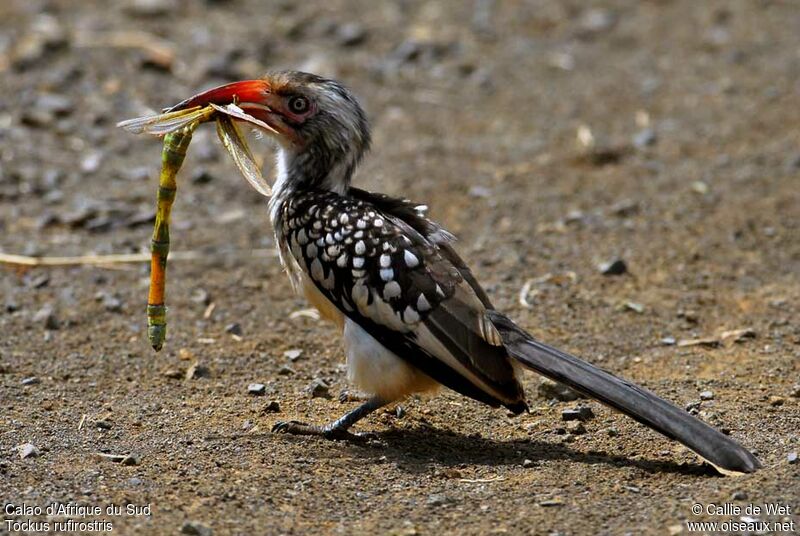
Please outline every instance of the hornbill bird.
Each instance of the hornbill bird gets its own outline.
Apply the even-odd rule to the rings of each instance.
[[[591,397],[680,442],[724,473],[751,473],[761,466],[758,459],[734,440],[649,391],[539,341],[494,308],[488,296],[453,247],[453,236],[426,216],[426,206],[352,187],[351,177],[370,144],[370,129],[364,112],[354,95],[338,82],[298,71],[269,72],[263,79],[238,82],[181,103],[172,110],[199,104],[236,102],[240,108],[270,126],[269,134],[277,143],[277,175],[269,208],[281,260],[294,286],[328,319],[335,322],[343,334],[349,380],[370,396],[363,405],[326,425],[309,425],[294,421],[277,423],[272,431],[340,439],[356,438],[349,428],[374,410],[414,393],[432,390],[441,385],[493,407],[504,406],[517,415],[528,408],[519,378],[523,368],[531,369]]]

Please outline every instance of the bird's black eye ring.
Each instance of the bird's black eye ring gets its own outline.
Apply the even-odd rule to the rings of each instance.
[[[291,112],[297,114],[301,114],[307,112],[310,106],[310,103],[307,97],[301,96],[292,96],[288,102],[288,106]]]

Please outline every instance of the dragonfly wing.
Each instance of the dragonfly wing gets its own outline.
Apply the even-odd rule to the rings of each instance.
[[[272,189],[262,175],[243,136],[231,118],[227,115],[219,115],[217,118],[217,132],[220,139],[236,165],[249,184],[257,191],[261,194],[268,197],[272,195]]]
[[[136,134],[150,134],[156,136],[162,136],[171,132],[177,131],[194,122],[207,120],[210,116],[211,109],[208,107],[197,107],[150,116],[146,116],[127,120],[118,123],[117,126],[129,132]]]

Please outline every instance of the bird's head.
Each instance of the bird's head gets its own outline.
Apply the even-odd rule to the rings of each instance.
[[[261,79],[235,82],[199,94],[173,107],[171,111],[212,103],[222,105],[234,102],[249,115],[267,124],[272,130],[265,130],[279,145],[278,187],[297,189],[318,188],[344,192],[348,188],[351,177],[362,156],[369,149],[370,137],[369,126],[363,109],[349,90],[337,82],[312,74],[295,71],[270,72]]]

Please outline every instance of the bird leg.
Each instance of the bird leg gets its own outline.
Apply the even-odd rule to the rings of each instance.
[[[273,433],[287,433],[297,435],[318,435],[327,439],[340,440],[363,441],[369,439],[372,434],[355,433],[349,432],[349,428],[366,416],[390,402],[374,395],[366,402],[335,421],[324,425],[311,425],[295,421],[279,421],[272,428]]]

